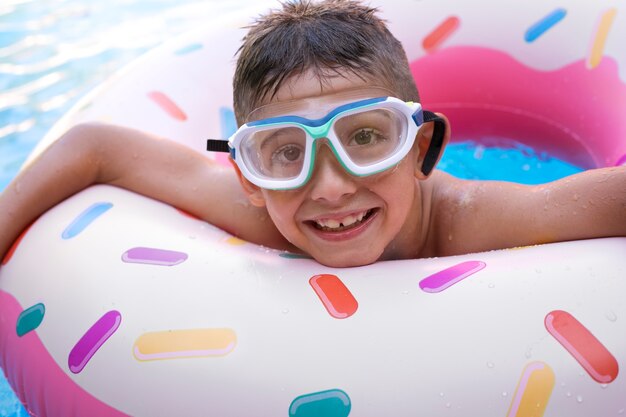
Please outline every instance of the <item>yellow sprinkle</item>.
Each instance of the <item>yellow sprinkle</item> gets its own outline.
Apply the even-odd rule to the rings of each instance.
[[[227,243],[234,246],[239,246],[243,245],[247,243],[246,241],[235,237],[230,237],[225,240],[226,242]]]
[[[143,333],[136,341],[133,348],[135,359],[142,361],[169,359],[188,357],[222,356],[226,355],[232,351],[236,343],[236,334],[232,329],[224,328],[210,328],[208,329],[198,329],[163,331]]]
[[[540,362],[534,362],[528,364],[525,368],[514,395],[508,412],[506,417],[542,417],[545,411],[553,389],[555,381],[555,376],[553,371],[547,364]]]
[[[612,8],[603,13],[600,19],[597,30],[595,34],[587,61],[587,66],[590,70],[596,67],[600,64],[603,54],[605,45],[608,35],[610,29],[617,13],[617,8]]]

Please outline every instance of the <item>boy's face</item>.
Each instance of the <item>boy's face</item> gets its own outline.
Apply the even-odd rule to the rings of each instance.
[[[318,141],[313,172],[308,182],[300,188],[284,191],[269,190],[258,187],[239,176],[254,205],[266,207],[274,223],[285,238],[323,264],[336,267],[345,267],[369,264],[378,260],[414,257],[425,238],[427,228],[423,224],[420,186],[416,178],[425,179],[418,166],[418,154],[425,145],[420,143],[420,133],[415,144],[404,159],[395,167],[374,175],[363,177],[352,176],[342,166],[325,140]],[[389,91],[371,86],[377,85],[351,74],[329,78],[322,86],[316,77],[306,74],[293,78],[281,86],[272,100],[253,113],[252,119],[256,120],[284,114],[285,103],[289,102],[290,113],[311,118],[322,117],[343,101],[347,102],[390,95]]]

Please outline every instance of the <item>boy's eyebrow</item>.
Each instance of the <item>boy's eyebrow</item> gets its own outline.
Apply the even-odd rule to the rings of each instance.
[[[299,128],[292,126],[289,126],[278,129],[272,129],[272,133],[266,137],[264,138],[259,138],[259,140],[263,140],[261,142],[260,149],[262,150],[268,146],[272,143],[277,141],[278,139],[279,141],[279,135],[287,129],[291,128],[300,130]],[[259,132],[262,133],[264,132]]]

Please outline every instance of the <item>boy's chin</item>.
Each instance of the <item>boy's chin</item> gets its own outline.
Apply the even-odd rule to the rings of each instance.
[[[325,266],[336,268],[343,268],[363,266],[375,263],[380,257],[372,254],[355,256],[351,254],[334,253],[336,254],[311,254],[316,261]]]

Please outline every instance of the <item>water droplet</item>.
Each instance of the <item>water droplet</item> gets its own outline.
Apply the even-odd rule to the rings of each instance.
[[[404,295],[408,295],[409,293],[409,291],[407,290],[403,290],[402,293]]]
[[[570,398],[572,396],[571,392],[568,391],[566,394],[566,397]]]
[[[577,395],[576,400],[578,403],[582,403],[583,401],[583,397],[581,395]]]
[[[503,393],[502,391],[502,396],[505,397],[509,396],[508,395],[508,394],[505,390]]]
[[[189,237],[188,235],[189,239],[196,239],[196,236],[194,235],[189,235]]]
[[[579,196],[578,194],[574,194],[573,199],[574,201],[578,201],[580,197]]]
[[[451,408],[451,403],[449,402],[445,404],[446,408]]]
[[[534,269],[537,274],[541,274],[542,272],[543,271],[539,268],[536,268]]]
[[[449,234],[448,236],[448,240],[451,241],[453,240],[453,238],[452,234]]]
[[[495,364],[492,362],[488,362],[486,363],[487,367],[491,369],[495,367]]]
[[[602,389],[606,389],[608,386],[608,384],[604,383],[602,384],[600,384],[600,385]]]
[[[614,311],[612,310],[608,310],[605,314],[605,316],[609,321],[614,322],[617,320],[617,317]]]
[[[287,314],[291,311],[287,308],[286,308],[282,310],[283,315],[284,314]]]
[[[623,409],[618,410],[618,414],[624,414],[625,410],[626,409],[621,408]]]
[[[439,395],[440,397],[444,397],[445,393],[444,395],[444,392],[440,392]]]
[[[532,348],[530,347],[528,347],[525,352],[524,355],[527,359],[530,359],[532,356]]]
[[[489,283],[488,286],[488,288],[495,288],[495,283]]]

